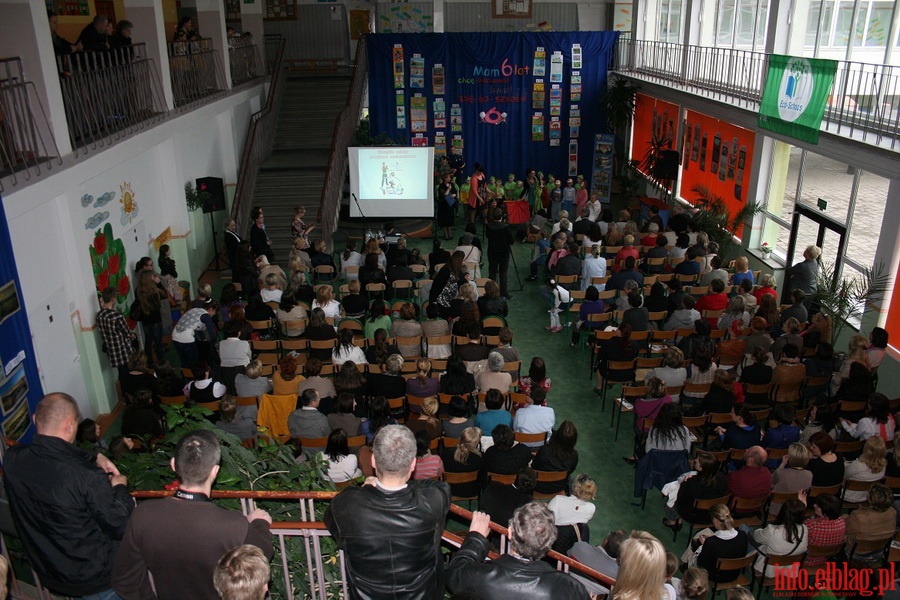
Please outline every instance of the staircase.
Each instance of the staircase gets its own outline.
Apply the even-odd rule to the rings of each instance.
[[[265,221],[277,264],[287,268],[287,258],[292,242],[290,228],[296,206],[302,205],[307,208],[306,225],[316,224],[326,170],[330,154],[335,120],[346,103],[351,80],[350,75],[332,74],[305,75],[293,73],[286,76],[277,124],[274,150],[271,156],[261,165],[253,193],[253,205],[264,209]],[[315,228],[310,235],[312,241],[319,239],[319,232]]]

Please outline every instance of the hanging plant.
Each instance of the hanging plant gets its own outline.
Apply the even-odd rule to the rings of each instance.
[[[211,198],[211,194],[203,190],[196,190],[191,183],[187,182],[185,185],[185,193],[187,209],[191,212],[195,211],[203,207]]]

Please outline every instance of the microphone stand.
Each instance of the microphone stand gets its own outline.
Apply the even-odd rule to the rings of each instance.
[[[358,199],[355,194],[351,193],[351,197],[352,197],[364,221],[364,227],[363,244],[368,241],[366,238],[366,234],[369,230],[367,218],[362,210]]]

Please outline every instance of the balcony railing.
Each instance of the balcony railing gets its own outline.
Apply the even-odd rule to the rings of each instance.
[[[283,59],[285,42],[281,39],[275,56],[272,77],[265,106],[252,116],[242,154],[239,173],[232,208],[232,215],[237,222],[238,231],[246,232],[249,224],[249,216],[254,188],[260,165],[271,155],[275,137],[275,129],[282,96],[284,75]]]
[[[27,181],[40,174],[43,169],[48,169],[55,163],[60,165],[61,161],[47,116],[32,82],[25,81],[21,59],[16,57],[0,60],[0,190],[3,190],[3,180],[8,179],[13,186],[18,185],[20,176]]]
[[[618,72],[724,102],[758,113],[768,67],[768,54],[745,50],[709,47],[620,38],[612,68]],[[842,61],[838,61],[838,67],[821,128],[828,132],[895,149],[900,139],[900,67]]]
[[[210,99],[223,95],[227,92],[222,61],[219,51],[213,48],[212,39],[204,38],[200,40],[168,43],[168,50],[174,103],[176,107],[183,107],[205,99]]]
[[[336,119],[332,141],[332,146],[320,203],[319,217],[323,239],[331,247],[331,237],[338,225],[342,191],[348,164],[348,147],[360,121],[363,99],[367,84],[367,75],[368,71],[366,41],[364,37],[358,40],[352,81],[347,103]]]
[[[127,136],[163,118],[167,112],[155,64],[147,56],[145,43],[105,52],[80,53],[56,57],[71,142],[76,155],[90,148],[106,145]]]
[[[252,37],[246,36],[241,36],[228,39],[229,48],[230,68],[233,87],[265,76],[266,72],[260,59],[258,46],[253,43]]]

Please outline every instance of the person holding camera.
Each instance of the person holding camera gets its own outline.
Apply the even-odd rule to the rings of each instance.
[[[503,219],[502,209],[495,208],[490,215],[490,220],[486,227],[486,236],[488,248],[489,278],[497,282],[499,273],[500,294],[508,300],[513,299],[508,290],[508,273],[513,237],[509,225]]]

